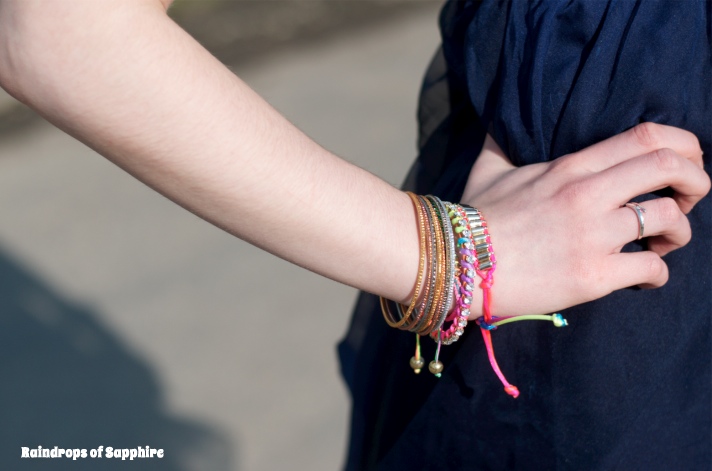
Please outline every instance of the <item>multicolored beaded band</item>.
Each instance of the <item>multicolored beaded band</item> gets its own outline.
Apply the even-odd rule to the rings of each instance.
[[[474,271],[470,261],[473,257],[473,247],[470,224],[461,206],[446,203],[453,230],[458,237],[456,246],[459,256],[457,262],[457,271],[459,275],[457,286],[458,290],[455,307],[447,320],[452,323],[448,328],[436,333],[431,333],[431,337],[436,341],[440,341],[446,345],[453,343],[464,333],[464,328],[467,324],[470,313],[469,309],[473,295],[473,283]]]

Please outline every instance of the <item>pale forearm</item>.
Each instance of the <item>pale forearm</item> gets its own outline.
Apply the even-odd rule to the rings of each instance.
[[[418,260],[418,243],[413,208],[407,196],[374,176],[332,155],[297,130],[168,18],[159,2],[124,1],[120,2],[52,2],[19,12],[13,9],[34,7],[1,4],[0,19],[3,27],[2,84],[55,123],[160,192],[200,216],[234,234],[277,255],[323,275],[372,292],[405,301],[414,285]]]

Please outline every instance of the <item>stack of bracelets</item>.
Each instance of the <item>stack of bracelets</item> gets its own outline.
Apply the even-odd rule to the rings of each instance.
[[[422,196],[407,192],[415,207],[419,234],[420,255],[416,285],[411,303],[407,306],[380,297],[381,306],[385,320],[392,327],[416,333],[416,351],[409,364],[419,374],[425,363],[420,353],[420,336],[428,335],[438,343],[435,358],[427,367],[437,378],[441,376],[443,365],[439,360],[441,346],[453,344],[462,336],[469,319],[476,277],[480,278],[479,287],[483,293],[482,316],[475,321],[480,328],[492,368],[504,386],[505,391],[515,398],[520,394],[517,387],[507,382],[496,361],[492,345],[491,331],[504,324],[521,320],[548,320],[559,328],[568,324],[560,314],[546,315],[492,316],[491,310],[492,304],[491,288],[494,281],[493,277],[497,264],[486,220],[479,210],[468,205],[445,202],[432,195]]]

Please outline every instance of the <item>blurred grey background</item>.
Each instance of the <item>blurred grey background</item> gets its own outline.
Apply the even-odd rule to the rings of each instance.
[[[292,266],[231,237],[167,201],[3,94],[0,98],[0,469],[102,470],[107,469],[196,470],[334,470],[343,466],[350,403],[338,370],[335,345],[345,332],[356,291]],[[302,0],[280,1],[177,1],[171,15],[236,73],[304,131],[327,148],[398,186],[415,156],[417,91],[426,65],[438,45],[437,16],[441,1]],[[101,460],[20,460],[20,447],[56,446],[69,448],[152,446],[165,449],[166,458],[129,462]]]

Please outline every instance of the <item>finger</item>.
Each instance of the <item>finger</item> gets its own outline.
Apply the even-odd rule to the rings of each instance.
[[[687,244],[691,238],[691,230],[689,221],[680,209],[677,203],[672,198],[660,198],[647,201],[639,204],[644,211],[642,214],[644,231],[643,236],[648,238],[648,248],[660,256],[664,255]],[[623,207],[613,211],[613,227],[618,228],[611,233],[617,240],[613,241],[619,251],[622,246],[629,242],[637,239],[639,234],[639,224],[637,212],[633,208]]]
[[[612,167],[626,160],[664,148],[669,148],[701,168],[703,164],[702,159],[702,151],[697,137],[689,131],[670,126],[647,122],[638,125],[622,133],[588,147],[576,153],[571,156],[591,171],[596,172]]]
[[[611,254],[606,263],[607,272],[609,276],[607,278],[611,284],[609,287],[610,292],[620,289],[633,286],[639,286],[647,289],[661,287],[666,283],[669,277],[668,267],[659,255],[651,251],[642,251],[640,252]]]
[[[686,215],[700,199],[706,195],[710,188],[710,178],[703,169],[669,149],[661,149],[648,154],[630,159],[590,177],[596,187],[601,187],[614,206],[618,207],[638,195],[651,192],[666,187],[672,187],[675,192],[673,197]]]

